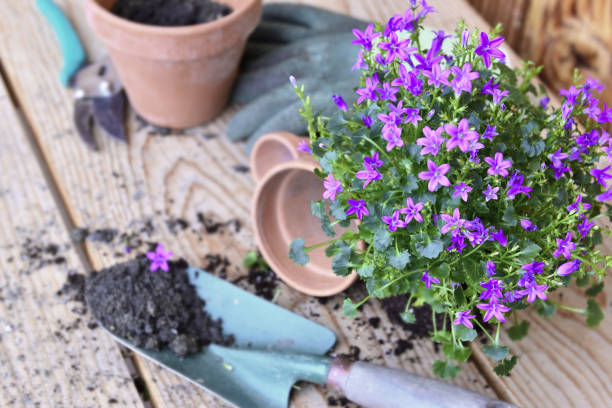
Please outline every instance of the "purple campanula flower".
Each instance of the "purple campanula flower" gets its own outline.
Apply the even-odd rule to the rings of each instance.
[[[350,43],[360,45],[366,50],[369,51],[372,49],[372,41],[381,34],[379,33],[374,33],[374,24],[369,24],[363,32],[357,29],[352,29],[353,35],[357,38]]]
[[[429,120],[433,117],[436,112],[435,109],[431,109],[427,114],[427,120]],[[610,152],[608,152],[609,157],[610,156]]]
[[[356,177],[361,180],[364,180],[363,188],[366,188],[369,183],[373,181],[379,180],[382,178],[382,174],[375,168],[371,166],[366,163],[364,163],[365,170],[360,171],[356,173]]]
[[[445,33],[442,29],[438,31],[432,31],[435,35],[435,37],[432,41],[430,52],[435,55],[439,53],[445,39],[452,37],[452,35],[445,35]]]
[[[432,283],[437,284],[441,283],[440,282],[436,277],[432,276],[429,274],[429,270],[426,270],[423,274],[420,280],[425,283],[426,288],[429,289]]]
[[[581,94],[581,90],[577,89],[575,85],[571,85],[570,88],[566,89],[560,89],[560,91],[559,92],[561,96],[565,96],[566,100],[564,103],[568,103],[572,105],[575,105],[577,101],[577,97]]]
[[[427,14],[434,13],[435,11],[434,7],[427,4],[426,0],[421,0],[421,4],[422,8],[421,10],[418,14],[417,18],[420,19],[424,18]]]
[[[469,124],[468,119],[464,118],[459,121],[458,127],[452,124],[444,124],[444,129],[449,136],[451,136],[446,145],[447,150],[451,150],[458,146],[463,153],[469,152],[469,143],[478,140],[479,134],[475,131],[469,129]]]
[[[520,224],[525,231],[527,231],[532,232],[537,230],[538,228],[538,226],[537,225],[532,223],[530,220],[526,219],[521,219],[520,222]]]
[[[467,220],[461,218],[459,209],[455,208],[452,216],[447,214],[440,214],[440,218],[445,222],[445,225],[441,227],[440,233],[445,234],[452,230],[454,235],[460,231],[460,227],[462,227]]]
[[[468,197],[468,193],[472,191],[472,187],[469,186],[462,182],[459,184],[452,187],[456,190],[452,193],[452,197],[461,197],[461,199],[465,202],[467,202]]]
[[[599,100],[595,98],[591,98],[588,102],[588,106],[584,108],[584,113],[591,119],[595,121],[597,121],[601,114],[601,110],[598,106],[599,102]]]
[[[562,166],[562,160],[568,157],[568,153],[563,153],[562,154],[561,149],[560,147],[557,151],[549,155],[548,158],[552,161],[553,165],[554,165],[558,167]]]
[[[612,122],[612,106],[609,110],[607,107],[607,103],[604,103],[604,105],[601,113],[597,120],[599,123]]]
[[[471,309],[468,309],[463,311],[457,312],[455,316],[456,318],[453,322],[454,325],[458,325],[462,324],[467,327],[471,329],[473,328],[473,324],[469,320],[472,319],[477,316],[471,314]]]
[[[388,65],[385,59],[382,55],[383,54],[379,54],[375,56],[375,62],[382,66]]]
[[[295,77],[296,76],[290,75],[289,78],[290,83],[295,87],[297,87],[297,81]]]
[[[482,299],[489,299],[492,297],[502,298],[502,294],[501,290],[504,286],[502,281],[497,280],[493,278],[490,278],[489,281],[481,281],[480,286],[486,290],[482,291],[479,298]]]
[[[546,108],[547,107],[550,100],[550,99],[547,95],[540,100],[540,105],[542,108]]]
[[[487,82],[483,86],[481,92],[483,94],[488,94],[493,95],[493,91],[497,90],[499,86],[499,84],[497,84],[493,83],[494,78],[492,75]]]
[[[590,151],[586,148],[580,147],[572,147],[569,151],[569,160],[571,161],[575,161],[582,162],[582,158],[581,155],[584,154],[588,154],[589,152]]]
[[[477,308],[486,311],[485,315],[483,319],[484,322],[488,322],[491,318],[495,317],[500,322],[505,322],[505,317],[504,319],[503,313],[507,312],[511,309],[504,305],[500,304],[498,298],[492,298],[488,304],[477,304]]]
[[[155,251],[147,252],[146,257],[151,261],[150,270],[152,273],[160,269],[165,272],[169,272],[169,266],[168,261],[172,258],[173,254],[171,251],[165,251],[163,244],[158,244]]]
[[[466,62],[461,69],[455,66],[451,67],[451,72],[456,76],[451,80],[450,84],[454,91],[456,96],[460,95],[462,91],[469,93],[471,93],[472,89],[472,80],[476,79],[481,75],[477,72],[472,72],[470,63]]]
[[[376,169],[382,166],[384,163],[383,161],[379,159],[379,154],[380,153],[376,152],[371,156],[373,157],[364,157],[364,163]]]
[[[599,136],[600,134],[598,129],[592,129],[592,130],[581,135],[576,138],[576,142],[578,146],[583,147],[596,146],[599,142]]]
[[[470,31],[466,29],[467,30],[463,30],[461,34],[462,45],[465,49],[466,48],[470,39],[471,33]]]
[[[390,127],[395,127],[403,123],[403,116],[407,110],[406,108],[402,108],[403,101],[400,101],[396,106],[389,104],[390,111],[389,114],[385,114],[381,113],[378,114],[378,118],[385,124],[385,128]]]
[[[468,147],[470,155],[470,160],[473,162],[478,163],[481,161],[480,160],[477,156],[479,150],[484,148],[485,146],[477,140],[473,141],[469,141],[469,147]]]
[[[474,51],[476,54],[481,56],[487,69],[491,66],[491,58],[503,59],[505,58],[505,54],[497,48],[504,42],[504,38],[500,37],[490,40],[488,36],[485,32],[480,32],[480,43]]]
[[[532,274],[541,274],[545,265],[544,262],[537,261],[533,261],[529,263],[522,265],[521,269],[526,271]]]
[[[452,236],[451,241],[452,241],[452,245],[450,245],[447,249],[447,251],[457,250],[457,252],[462,253],[463,249],[468,245],[465,242],[465,236],[458,230],[456,230],[452,232],[458,231],[459,231],[457,234]]]
[[[378,47],[383,50],[387,51],[386,63],[388,64],[394,61],[398,57],[402,58],[408,54],[417,50],[413,47],[408,47],[410,39],[399,40],[395,32],[391,32],[388,36],[388,41],[378,43]]]
[[[497,187],[493,188],[489,183],[487,189],[483,191],[483,193],[485,196],[485,201],[487,202],[492,199],[497,199],[497,192],[499,191],[499,187]]]
[[[487,276],[490,277],[496,274],[496,266],[494,262],[492,261],[487,261],[486,266],[486,268]]]
[[[382,88],[378,88],[378,90],[379,96],[381,100],[389,100],[395,102],[397,101],[396,93],[398,92],[398,88],[392,87],[389,82],[385,82],[382,84]]]
[[[581,235],[581,239],[583,239],[587,237],[590,231],[595,224],[594,222],[589,222],[587,218],[585,217],[584,217],[581,223],[578,224],[577,227],[578,230]]]
[[[363,56],[363,50],[360,50],[357,57],[355,64],[351,67],[351,72],[357,70],[366,70],[370,67],[366,64],[364,59]]]
[[[571,241],[573,237],[571,232],[567,232],[567,233],[564,239],[556,238],[557,245],[557,249],[553,253],[553,257],[559,257],[562,255],[567,259],[571,258],[571,253],[576,247],[575,243]]]
[[[496,126],[487,125],[485,132],[482,134],[482,138],[485,139],[489,139],[487,140],[493,141],[493,138],[499,134],[496,131]]]
[[[473,247],[481,244],[488,240],[489,236],[489,232],[492,228],[485,228],[481,220],[477,216],[471,221],[465,221],[464,226],[465,231],[464,232],[465,236]]]
[[[512,163],[508,160],[504,160],[502,153],[496,152],[493,158],[491,157],[487,157],[484,159],[486,163],[490,165],[490,167],[487,172],[487,174],[492,175],[500,175],[505,178],[509,173],[507,169],[512,167]]]
[[[404,19],[402,15],[400,14],[394,14],[388,21],[384,31],[383,34],[385,37],[389,37],[391,34],[403,29],[404,25]]]
[[[597,196],[596,196],[595,200],[600,202],[604,202],[612,200],[612,189],[610,189]]]
[[[404,222],[405,225],[409,224],[413,219],[420,223],[424,222],[420,212],[423,208],[424,204],[423,202],[419,202],[415,204],[412,199],[413,198],[408,197],[406,201],[406,207],[399,209],[401,213],[406,215]]]
[[[578,194],[576,199],[574,203],[568,206],[567,209],[568,210],[570,214],[575,212],[578,213],[584,212],[588,211],[591,207],[590,203],[582,202],[582,194]]]
[[[499,228],[499,230],[494,230],[488,235],[490,235],[489,240],[492,241],[497,241],[501,246],[506,247],[508,242],[504,232],[502,228]]]
[[[401,228],[405,227],[405,226],[404,222],[400,219],[401,214],[399,210],[395,210],[392,215],[393,216],[385,216],[381,217],[381,220],[388,225],[388,227],[389,231],[393,232],[397,230],[397,228]]]
[[[493,100],[493,104],[499,104],[503,98],[509,95],[509,91],[505,90],[503,91],[499,89],[495,89],[492,94]]]
[[[514,290],[511,290],[504,292],[504,302],[508,303],[512,303],[522,298],[522,295],[520,295],[520,291]]]
[[[589,75],[587,79],[585,81],[583,88],[584,92],[589,92],[594,89],[595,90],[599,92],[603,91],[604,88],[605,90],[605,86]]]
[[[532,190],[532,188],[523,185],[523,176],[520,172],[516,171],[510,178],[508,181],[508,189],[507,193],[508,199],[514,199],[517,194],[524,194],[530,197],[530,193]]]
[[[346,211],[346,216],[350,215],[355,214],[359,220],[362,220],[363,216],[367,216],[370,214],[368,208],[367,210],[366,204],[364,200],[347,200],[349,207]]]
[[[412,55],[416,61],[415,68],[422,70],[426,70],[428,71],[432,69],[433,65],[441,61],[444,58],[441,56],[434,56],[430,51],[424,56],[418,53]]]
[[[534,281],[535,280],[534,275],[533,273],[529,271],[525,271],[522,275],[517,282],[517,285],[521,287],[526,287],[529,283]]]
[[[305,153],[312,154],[312,150],[306,140],[301,140],[299,143],[297,148],[295,149],[297,150]]]
[[[612,175],[608,174],[607,172],[610,168],[611,167],[609,164],[608,166],[602,169],[600,169],[594,168],[590,170],[590,175],[601,185],[605,188],[607,187],[606,182],[606,180],[612,179]]]
[[[365,82],[366,86],[355,91],[359,96],[359,97],[355,103],[360,104],[366,99],[373,101],[377,101],[378,97],[377,91],[379,90],[378,86],[379,82],[378,75],[379,74],[375,73],[370,77],[366,77]]]
[[[387,152],[391,151],[394,147],[401,147],[405,145],[401,137],[401,129],[395,125],[391,125],[391,126],[383,128],[382,134],[384,139],[388,142],[386,146],[386,150]]]
[[[566,262],[559,266],[556,273],[562,276],[568,275],[580,269],[581,261],[577,259],[575,259],[568,262]]]
[[[539,285],[535,281],[528,283],[525,289],[518,292],[522,296],[527,296],[527,302],[532,303],[538,298],[542,300],[546,300],[547,296],[545,293],[547,286],[546,284]]]
[[[363,117],[362,115],[362,121],[365,127],[369,129],[370,129],[373,123],[373,119],[368,115],[364,115]]]
[[[343,111],[347,111],[348,109],[348,107],[342,96],[338,94],[334,94],[333,96],[332,94],[332,98],[339,109]]]
[[[438,127],[435,131],[431,129],[428,125],[423,128],[423,134],[426,136],[420,138],[416,140],[416,144],[422,146],[421,155],[425,155],[430,154],[434,156],[438,154],[439,150],[444,143],[446,139],[441,136],[443,130],[444,130],[442,126]]]
[[[418,174],[418,177],[423,180],[429,180],[428,187],[429,191],[432,192],[437,191],[438,185],[445,186],[450,186],[450,183],[448,179],[445,175],[450,169],[450,164],[443,164],[437,167],[436,163],[428,159],[427,164],[429,171],[425,171]]]
[[[422,75],[428,79],[428,84],[438,88],[442,85],[449,85],[448,77],[451,71],[447,69],[441,70],[441,69],[438,63],[432,64],[431,70],[423,70]]]
[[[567,123],[571,113],[573,110],[573,105],[570,104],[566,102],[566,103],[563,104],[561,110],[562,116],[562,120]]]
[[[550,165],[548,166],[554,170],[554,175],[555,179],[560,179],[563,175],[563,173],[571,171],[571,168],[567,167],[566,168],[562,162],[557,162]]]
[[[327,177],[323,182],[325,190],[322,196],[324,199],[328,199],[334,202],[336,198],[336,194],[341,193],[343,189],[341,182],[334,179],[333,175],[330,173]]]
[[[415,108],[408,108],[406,113],[405,122],[406,123],[412,123],[413,126],[418,126],[418,122],[423,120],[419,114],[419,110]]]

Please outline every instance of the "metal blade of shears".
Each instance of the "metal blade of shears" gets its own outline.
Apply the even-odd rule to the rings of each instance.
[[[121,91],[106,97],[97,97],[92,99],[93,110],[93,114],[95,121],[100,128],[111,136],[122,141],[126,141],[126,137],[124,123],[125,97],[125,93]]]
[[[81,139],[90,147],[94,150],[99,150],[92,131],[92,127],[93,109],[91,100],[81,98],[75,100],[73,118],[74,123]]]

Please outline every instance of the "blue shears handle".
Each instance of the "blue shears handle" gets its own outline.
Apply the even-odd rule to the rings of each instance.
[[[43,14],[51,25],[59,41],[63,57],[63,66],[60,73],[60,81],[64,86],[68,86],[70,82],[70,78],[77,72],[86,61],[86,55],[84,49],[78,36],[71,24],[62,11],[52,0],[36,0],[36,5],[41,14]]]

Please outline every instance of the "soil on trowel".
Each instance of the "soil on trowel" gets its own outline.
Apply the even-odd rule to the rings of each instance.
[[[229,6],[209,0],[117,0],[111,10],[113,14],[138,23],[161,26],[185,26],[209,22],[220,18],[230,14],[232,10]]]
[[[189,282],[186,271],[187,265],[186,261],[169,262],[169,272],[158,271],[150,272],[150,261],[144,257],[140,257],[94,273],[87,279],[85,291],[87,302],[92,313],[101,324],[116,335],[130,341],[139,347],[158,351],[167,347],[180,357],[200,351],[202,347],[212,343],[230,346],[234,340],[233,336],[224,334],[221,319],[214,320],[204,309],[205,303],[197,294],[195,289]]]

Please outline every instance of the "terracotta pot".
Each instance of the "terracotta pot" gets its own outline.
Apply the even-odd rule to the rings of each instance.
[[[355,272],[345,278],[334,274],[331,265],[332,260],[326,256],[324,247],[309,252],[310,262],[304,266],[296,265],[288,256],[290,243],[297,238],[303,238],[308,245],[331,240],[321,229],[321,220],[310,213],[310,203],[321,199],[324,190],[322,180],[318,179],[312,171],[319,165],[310,155],[296,150],[300,138],[287,132],[264,134],[253,147],[250,160],[251,169],[257,185],[252,204],[252,217],[257,245],[266,261],[285,283],[301,292],[314,296],[329,296],[341,292],[350,286],[358,276]],[[345,229],[338,226],[334,229],[339,236]]]
[[[104,43],[126,90],[130,101],[135,110],[150,123],[168,128],[184,128],[200,124],[212,118],[222,111],[228,99],[238,68],[247,38],[257,25],[261,14],[261,0],[221,0],[234,9],[229,15],[208,23],[177,27],[167,27],[139,24],[116,16],[108,11],[116,0],[86,0],[86,15],[91,26]]]

